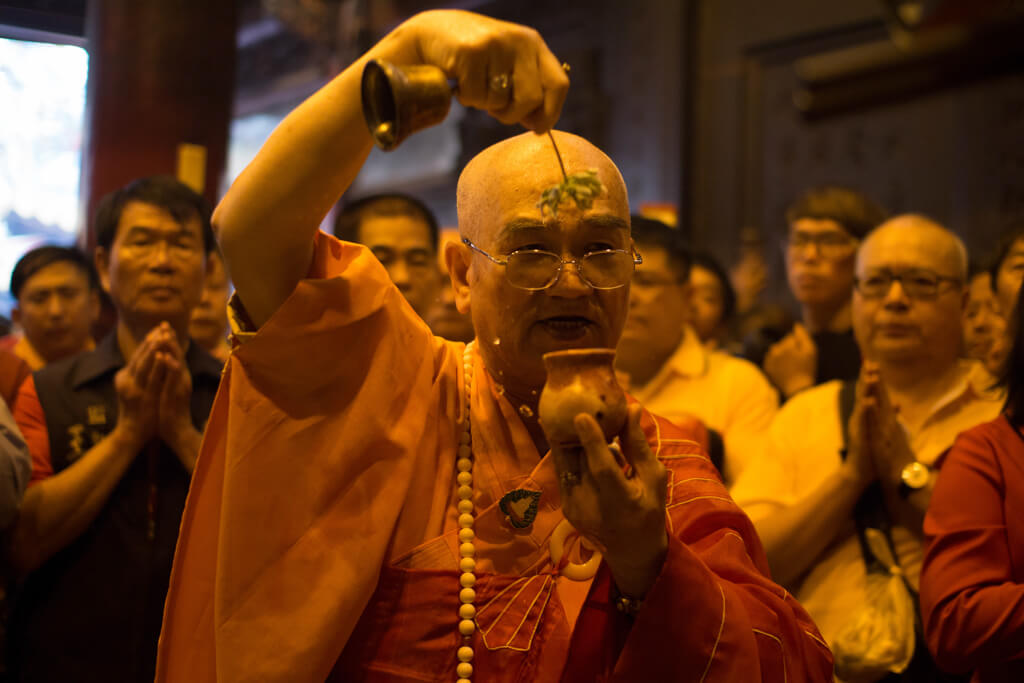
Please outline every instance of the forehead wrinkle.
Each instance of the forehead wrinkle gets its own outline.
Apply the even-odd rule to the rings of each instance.
[[[517,217],[504,225],[500,230],[497,236],[498,240],[520,233],[530,231],[561,232],[557,219],[553,218],[544,221],[528,217]],[[628,233],[631,228],[628,221],[614,214],[600,213],[583,217],[580,222],[586,227],[595,228],[621,230]]]

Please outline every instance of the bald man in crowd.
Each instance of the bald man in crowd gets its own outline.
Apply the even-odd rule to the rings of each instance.
[[[614,347],[624,322],[636,256],[631,248],[627,191],[615,164],[589,142],[568,134],[525,134],[500,142],[474,158],[460,176],[457,200],[461,240],[444,251],[459,310],[471,310],[478,342],[468,345],[436,339],[406,304],[378,260],[366,249],[316,232],[322,218],[356,175],[372,145],[362,117],[359,80],[367,58],[445,67],[463,105],[485,109],[500,120],[547,133],[558,117],[569,84],[563,69],[534,30],[464,12],[433,11],[413,16],[287,117],[227,194],[214,216],[223,252],[237,289],[232,308],[241,343],[230,358],[193,481],[167,603],[157,681],[397,680],[531,682],[620,680],[823,680],[831,674],[830,656],[800,606],[768,579],[760,546],[749,522],[730,499],[706,456],[685,432],[633,405],[613,449],[592,416],[581,412],[570,421],[581,446],[552,448],[538,418],[538,396],[545,382],[544,352],[582,347]],[[564,180],[552,144],[557,141],[568,174],[591,171],[604,189],[592,202],[557,202],[557,212],[538,208],[542,192]]]
[[[878,680],[890,671],[884,663],[879,670],[859,659],[851,643],[870,639],[858,609],[873,602],[867,590],[869,574],[875,575],[884,559],[867,549],[867,529],[878,529],[886,536],[910,585],[916,590],[921,565],[923,517],[941,459],[959,432],[999,415],[1002,400],[991,392],[992,379],[978,361],[960,359],[962,314],[966,301],[967,257],[963,243],[946,228],[920,215],[903,215],[885,222],[865,239],[857,254],[852,314],[855,337],[865,360],[857,383],[832,381],[800,393],[784,405],[774,421],[765,456],[747,470],[732,492],[754,521],[766,549],[774,577],[790,588],[812,615],[835,654],[841,680]],[[934,667],[921,644],[904,674],[908,677]]]

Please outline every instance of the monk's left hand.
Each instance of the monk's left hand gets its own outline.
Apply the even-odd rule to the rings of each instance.
[[[620,592],[632,597],[644,597],[660,573],[668,547],[665,517],[667,486],[667,471],[651,451],[640,425],[641,405],[632,405],[629,409],[627,421],[619,438],[624,447],[609,447],[600,426],[590,415],[580,414],[573,421],[584,450],[576,463],[569,453],[555,452],[555,462],[560,473],[578,468],[578,484],[559,476],[563,513],[576,529],[601,550]],[[624,462],[617,458],[613,448],[621,453]]]

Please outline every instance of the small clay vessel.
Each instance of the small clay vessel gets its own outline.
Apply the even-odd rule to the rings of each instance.
[[[614,369],[614,350],[601,348],[572,349],[547,353],[542,357],[548,374],[539,402],[539,419],[550,445],[559,444],[566,447],[580,444],[573,422],[579,413],[588,413],[596,419],[603,431],[607,441],[611,441],[623,429],[627,416],[627,404],[625,394],[617,381]]]

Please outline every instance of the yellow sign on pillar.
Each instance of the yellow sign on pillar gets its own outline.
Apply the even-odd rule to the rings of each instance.
[[[180,143],[177,149],[177,178],[183,183],[187,185],[199,194],[203,193],[205,186],[206,157],[207,151],[205,146],[188,143]]]

